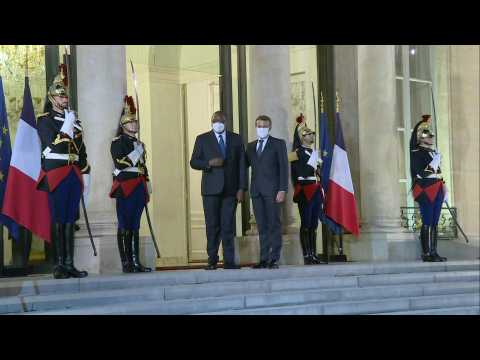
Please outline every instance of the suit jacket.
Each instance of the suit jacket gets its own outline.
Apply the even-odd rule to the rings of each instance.
[[[279,190],[287,192],[288,188],[288,169],[289,165],[286,144],[284,140],[269,136],[268,140],[264,147],[263,151],[259,157],[256,152],[257,140],[249,143],[247,147],[247,166],[252,166],[250,193],[252,197],[256,197],[260,195],[275,197]]]
[[[191,158],[190,165],[193,169],[202,170],[202,175],[201,192],[203,196],[223,194],[227,196],[235,196],[238,190],[247,190],[247,177],[244,145],[241,136],[232,132],[226,131],[226,158],[222,167],[210,167],[207,162],[214,158],[222,158],[221,150],[216,136],[213,130],[197,136]]]

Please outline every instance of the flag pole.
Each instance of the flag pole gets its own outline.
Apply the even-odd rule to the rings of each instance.
[[[322,225],[322,229],[324,229],[327,231],[322,231],[322,247],[323,247],[322,251],[324,254],[324,260],[328,265],[329,261],[329,240],[328,242],[329,234],[329,230],[323,222]],[[322,119],[322,115],[324,112],[324,100],[323,93],[324,92],[320,91],[320,119]],[[324,209],[322,211],[324,214],[325,210],[325,206],[326,200],[325,193],[323,193],[323,185],[321,184],[322,193],[323,199],[323,205]],[[322,138],[320,138],[320,151],[322,151]],[[321,167],[325,166],[324,162]],[[321,123],[320,125],[320,129],[322,129]],[[325,120],[320,120],[323,121]]]
[[[23,226],[19,225],[19,243],[24,246],[21,246],[21,250],[22,267],[26,269],[28,265],[28,262],[31,248],[32,238],[32,232]],[[29,45],[25,45],[25,71],[26,81],[29,85],[28,60],[28,55]]]
[[[341,261],[346,263],[347,259],[343,252],[343,238],[344,230],[342,226],[340,229],[339,240],[338,251],[339,253],[337,257],[336,255],[336,260],[337,260]],[[338,91],[336,91],[336,109],[337,117],[339,116],[340,110],[340,105],[341,99],[339,95]]]
[[[25,60],[25,75],[28,79],[28,45],[26,45]]]
[[[0,277],[2,277],[4,270],[4,226],[3,224],[4,223],[0,224]],[[0,86],[2,87],[0,90],[3,94],[3,83],[1,73],[0,74]],[[2,206],[3,208],[3,203]]]
[[[316,100],[314,83],[313,81],[311,82],[312,88],[312,93],[313,99],[314,111],[315,129],[314,127],[315,133],[315,149],[317,144],[318,146],[316,139],[317,141],[317,135],[319,138],[319,134],[317,132],[317,115]]]

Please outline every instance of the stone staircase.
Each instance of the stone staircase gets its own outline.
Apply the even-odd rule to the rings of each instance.
[[[84,315],[97,314],[152,314],[265,315],[328,315],[351,314],[471,314],[480,315],[480,261],[451,261],[444,263],[405,262],[399,263],[348,263],[311,266],[285,266],[276,270],[261,269],[219,270],[215,271],[193,270],[164,271],[152,273],[104,276],[90,276],[84,279],[55,280],[48,276],[41,276],[0,280],[0,314]]]

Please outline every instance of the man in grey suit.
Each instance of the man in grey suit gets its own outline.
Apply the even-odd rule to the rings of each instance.
[[[217,266],[220,241],[223,241],[224,269],[239,269],[234,260],[234,224],[236,207],[238,202],[242,202],[244,198],[244,192],[247,188],[246,163],[244,145],[241,136],[225,129],[226,116],[222,111],[216,111],[211,118],[212,130],[197,136],[189,165],[194,169],[202,171],[201,191],[203,203],[206,227],[208,262],[206,270],[215,270]]]
[[[289,165],[286,144],[284,140],[269,135],[272,125],[271,119],[265,115],[261,115],[256,120],[257,140],[249,143],[247,147],[247,165],[252,167],[250,191],[255,216],[258,227],[260,242],[260,262],[253,268],[277,268],[282,246],[282,229],[280,215],[281,204],[285,201],[286,193],[288,189],[288,169]]]

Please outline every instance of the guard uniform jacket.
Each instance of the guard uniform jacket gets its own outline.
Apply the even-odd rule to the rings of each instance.
[[[114,198],[123,197],[128,197],[131,193],[140,183],[144,183],[147,199],[148,202],[148,193],[147,182],[149,181],[148,172],[145,162],[145,151],[135,164],[128,155],[134,151],[135,145],[139,143],[137,138],[125,134],[121,134],[113,139],[111,145],[111,149],[110,149],[115,168],[113,172],[113,184],[110,193],[110,197]]]
[[[444,182],[442,176],[440,166],[436,170],[429,165],[433,158],[435,151],[429,148],[419,146],[411,151],[411,158],[412,188],[412,192],[413,196],[416,201],[422,200],[422,198],[426,198],[431,202],[433,202],[438,193],[442,188]]]
[[[302,195],[308,201],[310,201],[314,194],[320,187],[317,177],[317,170],[308,164],[308,162],[313,151],[312,149],[301,146],[295,150],[295,160],[292,161],[291,166],[291,172],[292,184],[294,188],[294,192],[293,199],[297,203]]]
[[[78,119],[75,121],[73,139],[60,131],[64,122],[64,115],[53,110],[38,117],[37,124],[38,133],[41,141],[42,154],[41,157],[41,171],[37,183],[37,189],[52,192],[70,172],[73,168],[81,183],[83,192],[83,179],[82,174],[90,174],[90,167],[87,161],[87,155],[85,145],[83,141],[83,131],[81,123]]]

